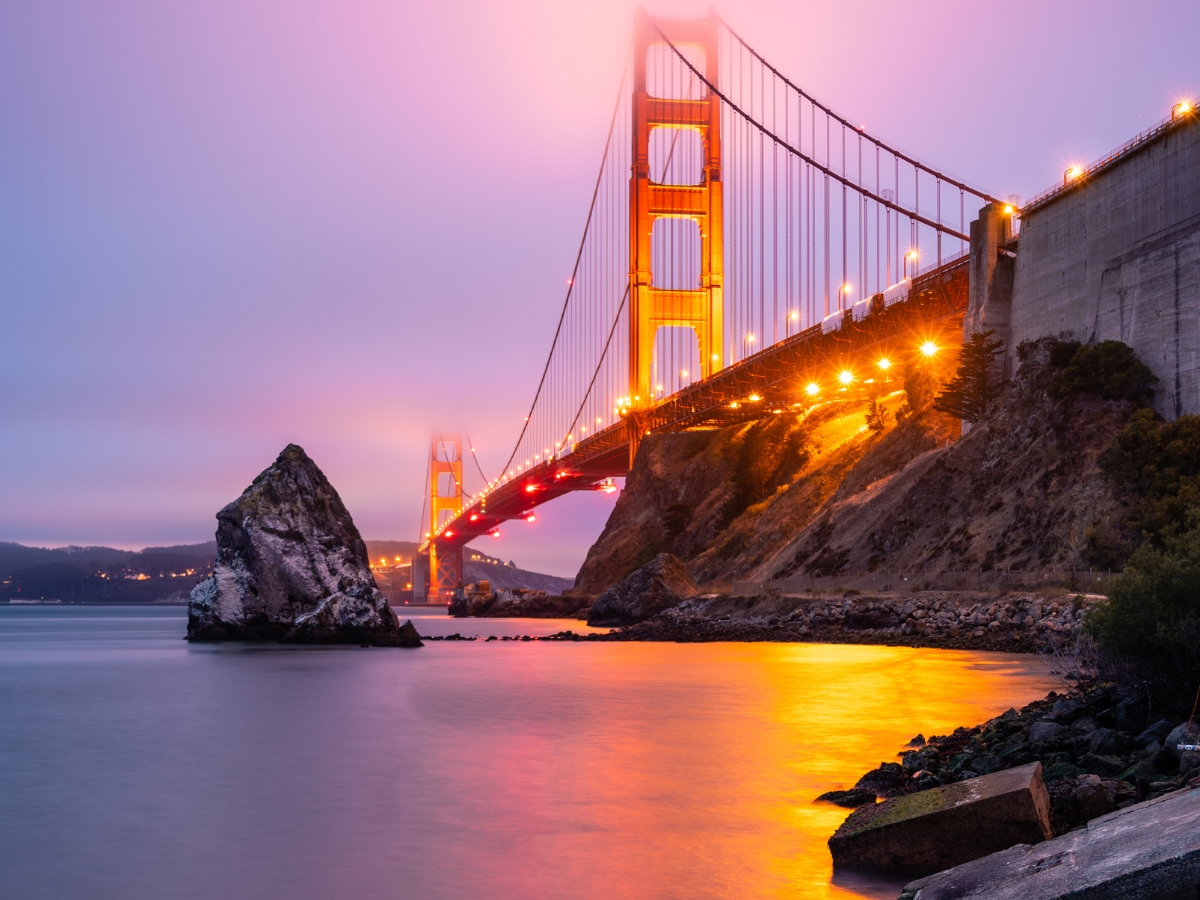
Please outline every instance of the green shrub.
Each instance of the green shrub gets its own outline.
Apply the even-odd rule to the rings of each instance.
[[[1200,526],[1200,416],[1184,415],[1172,422],[1164,422],[1150,409],[1138,409],[1100,458],[1100,465],[1117,488],[1132,492],[1135,497],[1131,510],[1129,524],[1154,545],[1161,547],[1167,538]]]
[[[1079,394],[1099,395],[1108,399],[1142,402],[1151,399],[1158,379],[1127,345],[1119,341],[1109,340],[1090,346],[1078,346],[1071,356],[1069,363],[1056,374],[1049,387],[1050,396],[1059,399]],[[1059,359],[1072,344],[1061,342],[1051,350],[1052,363],[1057,352]]]
[[[907,361],[905,368],[903,385],[906,395],[909,411],[914,414],[920,413],[929,408],[936,396],[940,385],[931,370],[928,362],[914,358]]]
[[[1124,572],[1112,582],[1107,600],[1090,612],[1085,621],[1085,627],[1109,662],[1127,666],[1134,677],[1155,687],[1165,702],[1178,704],[1190,699],[1200,681],[1200,530],[1192,530],[1183,535],[1169,539],[1163,549],[1146,544],[1133,554]]]

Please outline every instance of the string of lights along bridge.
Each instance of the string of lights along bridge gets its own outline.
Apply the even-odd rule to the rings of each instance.
[[[845,387],[857,376],[845,365],[830,375],[831,356],[899,340],[917,314],[927,333],[919,341],[929,352],[938,323],[960,321],[965,307],[969,222],[995,198],[896,149],[826,106],[774,67],[719,18],[664,21],[639,12],[577,252],[548,356],[514,447],[501,472],[485,473],[475,457],[467,467],[485,486],[472,496],[464,491],[464,457],[475,453],[456,436],[439,436],[432,441],[421,553],[428,555],[429,594],[440,597],[461,583],[461,546],[512,519],[532,520],[536,506],[571,490],[613,490],[612,479],[627,474],[640,439],[651,432],[716,426],[763,414],[764,403],[780,409],[814,401],[827,388]]]

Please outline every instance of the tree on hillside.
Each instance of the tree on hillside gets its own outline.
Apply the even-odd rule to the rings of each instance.
[[[883,415],[880,409],[876,398],[872,397],[869,399],[865,419],[866,425],[872,432],[879,433],[885,429],[885,423]]]
[[[906,365],[903,384],[907,399],[907,404],[910,412],[915,414],[920,413],[929,408],[936,396],[939,386],[938,382],[930,368],[930,364],[926,362],[913,360]]]
[[[933,404],[934,409],[971,423],[976,423],[981,420],[993,400],[998,396],[1001,383],[996,358],[1003,346],[1003,341],[992,340],[993,329],[985,332],[973,334],[963,345],[957,373],[954,378],[947,382]]]

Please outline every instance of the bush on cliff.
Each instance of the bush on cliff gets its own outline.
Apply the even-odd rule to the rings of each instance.
[[[926,410],[932,405],[940,386],[927,361],[914,357],[906,361],[903,385],[907,400],[907,413],[918,414]]]
[[[1200,527],[1200,416],[1184,415],[1172,422],[1163,422],[1151,409],[1138,409],[1102,455],[1100,463],[1115,485],[1129,492],[1132,496],[1128,526],[1142,535],[1147,541],[1161,549],[1171,537]]]
[[[1062,399],[1079,394],[1093,394],[1109,399],[1143,402],[1152,398],[1158,379],[1127,344],[1110,339],[1090,346],[1069,342],[1060,342],[1052,349],[1051,362],[1062,367],[1048,387],[1051,398]],[[1059,361],[1070,352],[1069,361],[1064,365]]]
[[[1124,571],[1111,585],[1107,601],[1095,608],[1087,617],[1085,627],[1098,646],[1108,667],[1149,685],[1166,706],[1182,706],[1190,700],[1200,682],[1200,529],[1167,539],[1164,549],[1146,544],[1134,553]]]

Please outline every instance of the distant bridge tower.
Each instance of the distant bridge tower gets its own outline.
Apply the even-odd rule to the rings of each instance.
[[[429,557],[429,598],[434,601],[442,600],[447,592],[454,590],[462,582],[462,548],[458,546],[440,546],[433,539],[442,527],[461,513],[464,506],[462,444],[461,437],[441,435],[432,439],[430,447],[429,489],[430,526]]]
[[[718,84],[718,19],[682,20],[653,19],[639,8],[634,36],[632,158],[630,189],[630,350],[631,463],[640,432],[636,411],[652,405],[655,396],[651,370],[657,330],[662,327],[691,327],[698,340],[700,377],[707,378],[723,367],[723,222],[719,101],[665,44],[664,37],[688,57],[710,83]],[[679,255],[698,261],[699,284],[664,287],[668,261],[651,259],[655,222],[664,219],[692,220],[698,225],[699,245]],[[655,177],[666,179],[667,164],[655,158],[657,172],[651,172],[651,135],[657,129],[672,129],[669,152],[655,154],[669,159],[682,135],[678,130],[695,132],[699,136],[700,152],[697,181],[687,184],[657,184]]]

